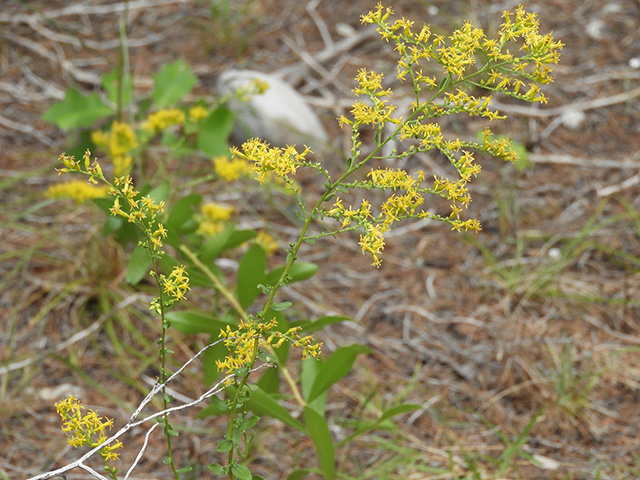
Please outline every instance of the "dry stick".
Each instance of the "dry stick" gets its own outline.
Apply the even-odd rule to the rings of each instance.
[[[158,383],[143,400],[133,413],[127,423],[114,434],[97,447],[95,447],[77,460],[60,468],[32,477],[27,480],[43,480],[59,476],[75,468],[81,468],[87,471],[97,478],[105,478],[83,463],[102,449],[116,440],[130,430],[142,424],[163,416],[192,407],[198,404],[214,395],[223,391],[228,380],[235,375],[231,374],[222,379],[212,387],[196,399],[188,403],[172,407],[156,412],[141,420],[134,421],[137,417],[156,394],[162,390],[166,385],[174,379],[191,363],[208,349],[217,344],[224,340],[217,340],[204,347],[186,362],[173,374],[163,383]],[[134,467],[138,462],[146,447],[147,443],[146,440],[134,463]],[[251,370],[252,373],[269,364],[263,364]],[[159,424],[157,423],[149,429],[152,430]],[[132,468],[130,468],[127,475],[131,474]]]
[[[316,8],[320,2],[320,0],[312,0],[308,2],[306,8],[307,12],[314,22],[325,44],[325,49],[332,49],[334,46],[334,42],[324,21],[321,16],[317,13]]]
[[[329,71],[304,49],[302,48],[286,35],[282,37],[283,41],[290,49],[293,52],[311,69],[318,73],[323,78],[326,83],[333,83],[344,89],[348,90],[348,88],[340,82],[335,79],[337,72]]]
[[[601,187],[597,188],[597,193],[598,197],[604,197],[609,196],[636,185],[640,183],[640,174],[636,174],[620,183],[621,184],[611,185],[607,187]]]
[[[491,101],[491,106],[501,111],[533,117],[543,118],[561,115],[568,111],[584,111],[626,102],[640,96],[640,87],[636,87],[635,89],[622,93],[607,97],[598,98],[593,100],[578,101],[559,107],[548,109],[541,109],[524,107],[517,105],[505,104],[495,101]]]
[[[22,23],[29,23],[32,17],[39,19],[52,19],[66,16],[89,15],[118,14],[122,13],[126,9],[133,10],[149,8],[156,8],[164,5],[193,3],[193,0],[140,0],[129,2],[124,2],[108,5],[96,5],[90,6],[82,4],[74,4],[68,7],[37,14],[26,14],[16,15],[8,14],[0,15],[0,23],[9,23],[13,24]]]
[[[322,63],[328,61],[341,54],[350,50],[359,44],[378,35],[374,26],[363,30],[354,35],[333,44],[333,48],[326,48],[312,56],[316,63]],[[287,78],[292,85],[296,85],[304,76],[308,66],[299,64],[291,67],[280,69],[276,74],[282,78]]]
[[[54,145],[54,142],[50,140],[47,136],[43,134],[33,127],[33,126],[15,122],[7,118],[0,116],[0,125],[9,129],[33,136],[34,137],[45,145],[50,146]]]
[[[55,64],[59,63],[63,70],[70,74],[72,77],[81,82],[96,85],[100,85],[101,83],[100,76],[94,73],[78,69],[68,60],[64,58],[60,59],[52,52],[33,40],[17,35],[11,35],[8,39],[36,53]]]
[[[589,158],[577,157],[566,154],[529,154],[528,159],[535,163],[546,163],[572,165],[571,166],[592,168],[593,167],[611,169],[640,169],[640,162],[637,162],[639,155],[635,154],[619,160],[614,160],[603,158]]]

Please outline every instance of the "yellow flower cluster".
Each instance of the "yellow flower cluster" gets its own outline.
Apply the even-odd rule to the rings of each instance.
[[[186,292],[190,290],[188,273],[186,271],[184,266],[175,266],[169,276],[160,275],[160,279],[164,293],[167,293],[172,298],[171,303],[174,303],[185,299]]]
[[[56,169],[58,174],[72,172],[88,174],[89,176],[89,183],[96,185],[98,184],[98,180],[104,180],[102,169],[96,159],[91,162],[91,152],[87,149],[83,155],[82,166],[79,161],[76,161],[74,156],[69,156],[62,153],[59,157],[59,161],[63,162],[64,168]]]
[[[230,219],[234,212],[234,206],[226,205],[215,202],[210,202],[202,205],[200,214],[198,217],[199,224],[198,233],[202,235],[213,235],[223,230]]]
[[[103,444],[107,439],[106,432],[112,429],[113,425],[113,420],[98,416],[96,411],[90,410],[85,414],[84,412],[85,408],[72,394],[69,397],[56,403],[56,410],[63,422],[61,429],[67,435],[69,445],[75,448],[82,446],[87,446],[92,448]],[[105,461],[114,460],[118,460],[119,454],[115,451],[123,446],[119,439],[101,449],[100,453]]]
[[[396,108],[393,104],[387,105],[386,102],[393,92],[389,89],[383,90],[382,87],[383,74],[369,71],[365,69],[361,69],[356,76],[357,85],[352,91],[356,96],[365,95],[371,100],[371,106],[362,101],[358,101],[354,102],[351,112],[353,120],[347,118],[342,116],[338,119],[341,127],[346,124],[351,125],[371,125],[381,127],[387,122],[395,123],[399,123],[401,119],[397,119],[391,116]]]
[[[363,24],[375,24],[383,40],[394,42],[398,56],[397,77],[401,82],[411,80],[415,97],[406,119],[393,117],[395,107],[388,102],[393,92],[383,87],[383,75],[363,69],[357,73],[354,95],[368,97],[368,102],[357,100],[353,105],[350,118],[340,117],[340,124],[352,126],[354,147],[348,165],[353,165],[359,153],[359,125],[373,125],[378,128],[374,153],[360,163],[361,165],[372,159],[389,140],[413,140],[409,148],[398,153],[396,149],[390,158],[403,159],[415,153],[436,149],[446,156],[458,174],[457,180],[435,176],[432,187],[423,187],[424,173],[418,172],[412,176],[403,169],[374,169],[367,175],[368,181],[357,181],[344,186],[354,188],[392,190],[392,194],[380,206],[378,215],[372,214],[370,205],[364,200],[359,208],[345,207],[339,197],[331,209],[324,209],[323,213],[342,222],[340,229],[362,228],[364,232],[359,243],[364,253],[371,253],[375,267],[380,265],[380,255],[384,248],[384,236],[396,221],[408,218],[432,218],[447,222],[456,230],[480,231],[481,227],[477,219],[461,220],[460,213],[469,206],[471,199],[467,185],[481,170],[469,149],[480,150],[508,161],[518,160],[517,154],[510,146],[508,139],[494,139],[489,129],[485,129],[483,142],[471,142],[458,139],[444,140],[440,126],[431,119],[463,112],[471,116],[482,116],[492,120],[506,118],[490,108],[491,96],[474,97],[458,86],[480,86],[528,101],[546,101],[538,85],[552,81],[550,64],[557,64],[563,44],[554,40],[551,34],[543,36],[538,33],[539,25],[535,13],[526,13],[520,5],[514,16],[505,11],[498,39],[487,38],[483,31],[468,21],[449,36],[433,35],[428,24],[416,30],[413,22],[405,19],[389,20],[394,11],[379,4],[375,9],[362,17]],[[451,213],[446,217],[420,210],[426,194],[435,194],[449,200]],[[423,74],[422,65],[428,61],[441,65],[442,74],[433,76]],[[520,43],[521,55],[510,54],[506,47],[509,42]],[[397,127],[388,139],[382,136],[384,124]],[[419,93],[426,88],[435,90],[422,100]]]
[[[181,110],[175,109],[163,109],[149,115],[146,120],[142,125],[143,129],[153,134],[159,133],[174,125],[184,124],[185,116]]]
[[[292,146],[287,146],[286,148],[272,147],[269,144],[258,139],[250,139],[241,146],[242,151],[234,147],[231,150],[234,156],[253,163],[253,171],[257,173],[260,183],[264,182],[269,172],[273,172],[280,177],[284,177],[295,174],[297,170],[303,163],[307,154],[312,153],[309,147],[305,147],[304,151],[300,153]]]
[[[207,117],[209,113],[207,109],[201,105],[197,105],[190,108],[188,112],[189,119],[193,122],[196,123]]]
[[[390,23],[391,9],[378,4],[376,9],[361,17],[363,24],[376,24],[383,39],[394,42],[400,57],[397,67],[399,80],[411,78],[418,93],[424,83],[431,88],[437,88],[436,78],[424,76],[419,68],[421,59],[434,60],[442,66],[443,73],[450,78],[461,78],[475,73],[471,68],[475,66],[479,58],[483,57],[490,62],[475,71],[482,71],[492,62],[496,64],[496,69],[491,70],[490,79],[482,82],[486,87],[529,101],[546,102],[546,98],[540,92],[536,83],[546,84],[552,81],[550,64],[557,64],[563,43],[554,40],[552,34],[543,35],[539,34],[539,22],[535,13],[527,13],[521,5],[517,7],[514,18],[509,11],[504,11],[498,39],[488,39],[483,31],[467,21],[447,38],[441,35],[432,36],[429,26],[424,25],[418,33],[412,31],[414,23],[403,18]],[[525,55],[517,56],[512,54],[504,47],[510,42],[520,42]],[[520,89],[526,85],[516,77],[521,77],[531,81],[527,86],[528,90],[523,94],[519,93]],[[490,87],[496,83],[497,87]]]
[[[96,198],[101,198],[107,196],[108,190],[108,186],[103,186],[89,185],[86,181],[78,180],[52,185],[48,187],[44,194],[46,198],[57,199],[62,199],[67,198],[73,200],[76,204],[81,204],[88,200]]]
[[[118,177],[114,179],[114,186],[109,190],[109,194],[115,196],[114,203],[110,210],[111,214],[115,216],[118,215],[126,218],[128,222],[140,225],[143,231],[147,232],[147,241],[140,243],[146,248],[150,246],[152,252],[159,255],[163,246],[162,239],[166,238],[168,233],[163,224],[158,221],[158,215],[164,212],[164,201],[157,202],[149,196],[141,197],[139,192],[134,187],[131,177],[126,177]],[[125,204],[120,204],[122,199]]]
[[[379,267],[382,262],[380,255],[384,248],[384,233],[389,231],[394,223],[400,220],[412,217],[430,217],[431,213],[417,211],[424,201],[423,192],[428,190],[419,188],[424,179],[423,173],[419,172],[415,179],[403,169],[372,169],[368,174],[369,181],[358,185],[364,188],[371,188],[396,191],[403,189],[404,193],[393,193],[380,207],[380,214],[375,218],[371,212],[371,206],[368,201],[362,200],[360,207],[356,209],[344,206],[341,199],[337,198],[332,208],[326,211],[326,215],[342,221],[341,228],[348,227],[355,223],[365,229],[365,234],[360,236],[359,244],[363,253],[369,253],[373,259],[373,266]]]
[[[312,335],[303,337],[299,336],[300,327],[293,327],[284,332],[276,331],[277,320],[273,319],[269,322],[257,322],[250,320],[241,320],[235,331],[228,324],[225,329],[220,332],[220,338],[225,338],[224,343],[230,353],[222,360],[216,360],[216,365],[219,371],[224,371],[227,376],[242,368],[251,368],[259,351],[270,347],[279,348],[286,340],[295,348],[299,347],[303,349],[302,358],[312,357],[319,358],[322,344],[316,342]],[[230,384],[232,380],[228,379],[226,384]]]
[[[129,153],[140,145],[131,126],[125,123],[114,121],[108,133],[100,130],[91,132],[91,138],[94,144],[109,153],[114,166],[114,176],[123,176],[129,174],[133,163],[133,158]]]
[[[234,181],[242,176],[250,174],[252,171],[251,167],[246,160],[239,158],[228,159],[226,156],[220,156],[213,159],[214,170],[219,177],[228,182]]]

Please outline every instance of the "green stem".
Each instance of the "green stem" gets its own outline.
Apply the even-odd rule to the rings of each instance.
[[[151,237],[148,229],[143,226],[143,230],[147,238],[147,249],[152,261],[154,275],[158,289],[158,293],[161,322],[160,355],[161,362],[160,377],[160,382],[164,384],[167,378],[166,366],[167,362],[166,335],[168,330],[165,315],[165,307],[164,294],[159,275],[157,259],[153,251]],[[173,474],[175,479],[179,480],[179,476],[172,453],[172,428],[167,413],[162,417],[164,425],[164,431],[167,444],[167,452]],[[169,405],[169,400],[166,392],[166,388],[163,384],[162,391],[163,410],[167,410]]]
[[[205,264],[201,262],[197,255],[184,245],[180,245],[180,250],[214,285],[214,286],[227,300],[236,312],[244,321],[248,321],[249,317],[248,313],[242,307],[235,296]],[[276,360],[277,364],[290,388],[295,399],[301,406],[305,406],[306,404],[291,374],[284,364],[278,361],[273,348],[269,347],[269,351]]]

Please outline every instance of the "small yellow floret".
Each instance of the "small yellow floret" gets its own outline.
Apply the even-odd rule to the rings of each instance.
[[[251,167],[247,162],[247,161],[241,158],[235,158],[230,160],[225,156],[220,156],[213,159],[214,169],[217,174],[224,180],[229,182],[237,179],[244,175],[248,175],[252,171]]]
[[[110,155],[113,157],[123,156],[130,151],[138,146],[138,141],[132,128],[127,124],[116,121],[113,122],[109,136],[108,147]]]
[[[200,105],[197,105],[189,109],[188,113],[189,117],[190,120],[197,123],[198,122],[204,118],[207,117],[208,113],[207,109]]]
[[[165,130],[173,125],[178,125],[184,123],[185,119],[185,115],[181,110],[175,109],[163,109],[148,115],[146,122],[143,123],[142,128],[150,133],[155,134]]]
[[[63,199],[65,198],[73,200],[75,203],[80,204],[92,199],[106,197],[108,192],[108,186],[97,186],[88,184],[86,181],[78,180],[49,186],[45,192],[45,197],[55,199]]]
[[[208,220],[215,221],[228,221],[231,217],[234,212],[234,206],[226,205],[215,202],[210,202],[202,205],[201,210],[202,216]]]

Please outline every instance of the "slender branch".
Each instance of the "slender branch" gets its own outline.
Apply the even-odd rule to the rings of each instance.
[[[118,439],[130,430],[143,424],[152,421],[157,418],[165,416],[177,411],[190,408],[200,403],[214,395],[223,391],[226,383],[234,375],[229,375],[222,379],[196,399],[187,403],[158,411],[141,420],[135,420],[145,407],[151,402],[152,398],[181,373],[197,358],[203,354],[206,350],[221,342],[223,340],[217,340],[204,347],[186,362],[173,374],[164,382],[156,384],[149,393],[142,401],[133,413],[127,423],[115,433],[101,444],[92,449],[75,461],[57,469],[30,478],[27,480],[44,480],[59,476],[75,468],[81,468],[91,472],[93,471],[83,463],[105,447]],[[265,363],[251,370],[255,371],[266,366]],[[151,429],[157,428],[158,423],[154,423]],[[139,457],[134,463],[139,462]],[[128,476],[132,469],[129,469]],[[96,478],[104,478],[100,476]]]

